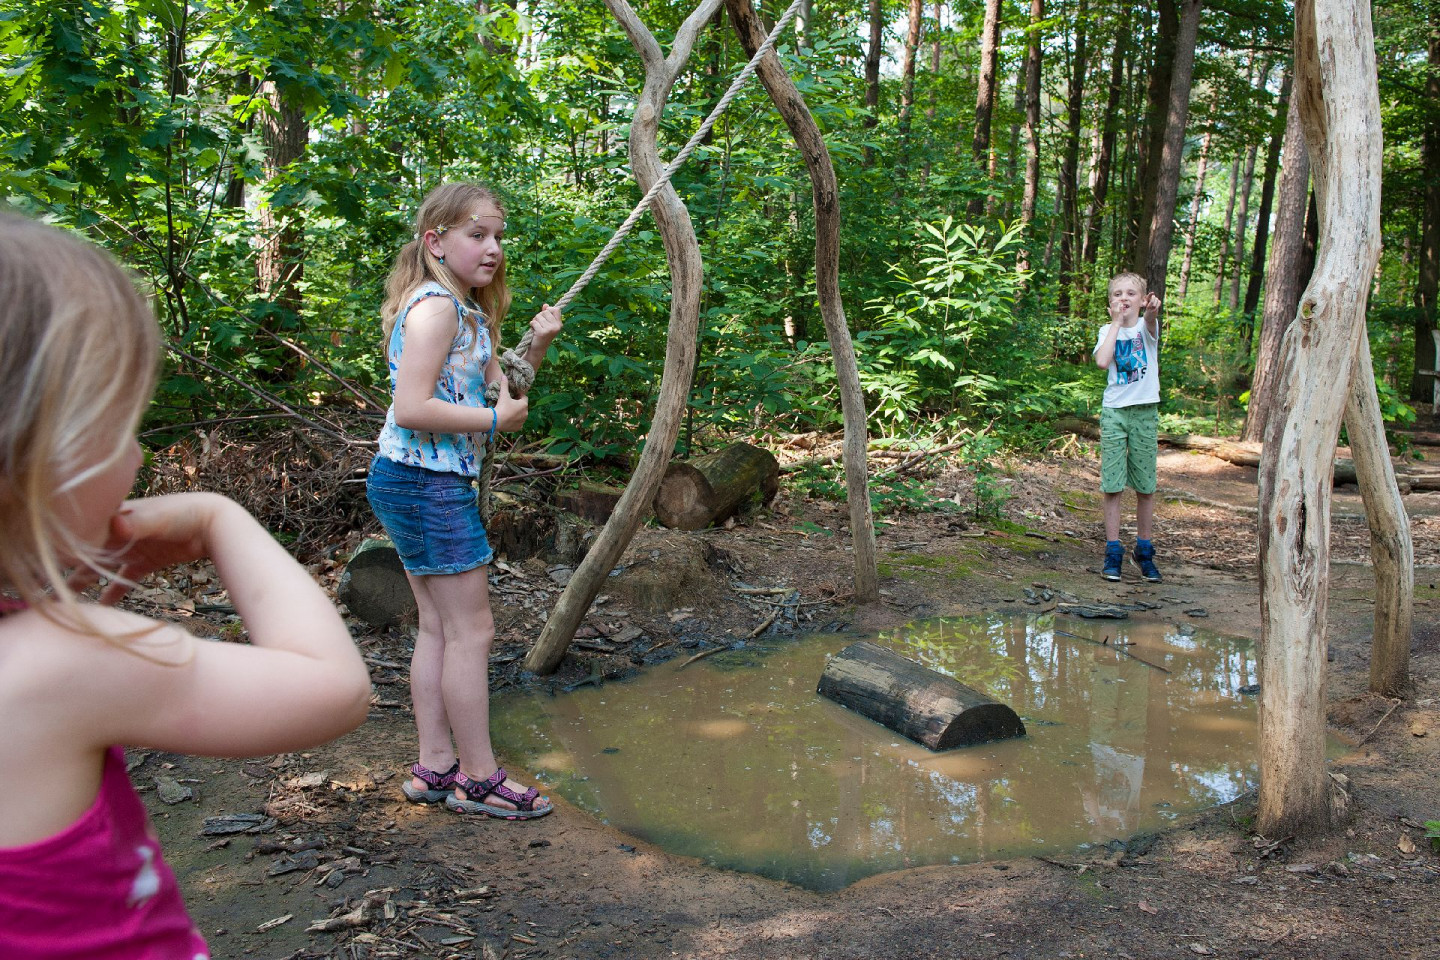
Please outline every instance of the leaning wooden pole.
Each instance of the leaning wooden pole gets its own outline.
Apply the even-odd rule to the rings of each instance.
[[[837,178],[818,126],[793,82],[773,52],[761,59],[757,72],[803,154],[812,185],[816,227],[816,283],[822,317],[830,343],[839,387],[844,427],[844,460],[855,563],[854,597],[858,603],[878,601],[878,563],[873,518],[870,507],[866,459],[867,439],[867,417],[855,354],[839,288],[839,255],[840,221]],[[766,35],[749,0],[725,0],[735,29],[748,56],[755,55]]]
[[[1411,530],[1391,462],[1374,377],[1368,338],[1362,334],[1359,341],[1345,419],[1358,483],[1371,536],[1371,551],[1376,588],[1369,685],[1370,692],[1392,697],[1404,695],[1408,687],[1409,650],[1413,624],[1414,554]]]
[[[696,349],[702,276],[700,251],[689,213],[674,189],[667,185],[655,198],[650,209],[661,235],[672,280],[671,306],[665,363],[654,417],[636,468],[611,516],[563,592],[524,665],[537,674],[549,674],[558,667],[575,632],[610,572],[632,539],[658,487],[675,447],[690,389]],[[723,0],[704,0],[677,30],[668,57],[626,0],[605,0],[642,59],[646,78],[631,124],[630,160],[638,182],[646,192],[664,173],[657,146],[659,123],[668,95],[699,34],[719,10]]]
[[[1330,828],[1333,816],[1325,768],[1325,680],[1331,486],[1336,441],[1348,394],[1334,385],[1350,383],[1364,322],[1367,296],[1380,248],[1379,212],[1382,141],[1370,5],[1362,0],[1297,0],[1295,42],[1296,94],[1314,174],[1321,229],[1320,253],[1296,317],[1283,338],[1276,374],[1276,406],[1267,425],[1259,477],[1259,548],[1261,575],[1261,741],[1258,831],[1272,837],[1312,834]]]

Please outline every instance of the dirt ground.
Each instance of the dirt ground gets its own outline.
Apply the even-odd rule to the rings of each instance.
[[[397,782],[416,752],[405,681],[406,633],[354,626],[375,678],[375,705],[365,726],[334,744],[304,753],[231,762],[132,752],[130,765],[215,958],[861,958],[1440,957],[1440,860],[1423,837],[1423,823],[1440,816],[1440,493],[1410,493],[1417,580],[1411,697],[1394,701],[1366,694],[1373,585],[1360,499],[1353,488],[1335,493],[1327,705],[1333,732],[1353,746],[1331,769],[1347,779],[1348,806],[1336,832],[1316,841],[1254,834],[1254,795],[1194,816],[1164,834],[1064,858],[930,867],[880,875],[824,895],[672,856],[612,829],[559,798],[554,815],[529,823],[472,820],[403,802]],[[748,635],[777,609],[733,585],[795,587],[807,603],[792,629],[838,623],[879,630],[918,618],[1026,608],[1024,590],[1037,582],[1093,600],[1146,598],[1163,621],[1200,606],[1217,632],[1259,637],[1259,595],[1255,572],[1255,472],[1200,454],[1163,451],[1156,540],[1165,584],[1105,583],[1098,575],[1101,534],[1097,464],[1082,446],[1071,455],[1003,464],[1008,526],[931,512],[890,516],[881,528],[882,603],[858,609],[850,603],[844,505],[796,499],[785,486],[770,510],[723,529],[685,535],[648,527],[636,538],[610,600],[599,606],[555,679],[522,678],[519,665],[564,577],[538,559],[496,567],[496,684],[595,682],[643,668],[644,662]],[[970,480],[960,469],[933,472],[933,490],[967,501]],[[227,630],[196,584],[196,631]],[[316,573],[331,583],[337,570],[325,564]]]

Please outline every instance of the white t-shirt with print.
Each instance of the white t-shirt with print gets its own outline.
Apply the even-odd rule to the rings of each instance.
[[[1141,404],[1158,403],[1160,398],[1159,383],[1158,340],[1150,331],[1142,316],[1132,328],[1121,327],[1116,338],[1113,358],[1107,370],[1107,385],[1104,392],[1103,406],[1111,409]],[[1092,355],[1098,350],[1110,327],[1109,322],[1100,328]]]

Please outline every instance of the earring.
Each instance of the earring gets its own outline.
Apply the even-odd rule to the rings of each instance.
[[[445,258],[442,254],[438,259],[438,261],[440,265],[444,265],[445,263]]]

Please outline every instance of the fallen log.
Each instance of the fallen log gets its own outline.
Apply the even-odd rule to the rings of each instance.
[[[362,542],[346,565],[337,586],[337,598],[346,605],[354,616],[375,627],[395,626],[414,619],[417,611],[416,603],[397,551],[389,539],[371,538]]]
[[[669,463],[653,501],[656,517],[665,527],[684,530],[698,530],[728,519],[749,502],[769,503],[778,491],[779,466],[774,456],[762,448],[739,441],[718,451],[682,462]]]
[[[955,680],[924,667],[872,642],[860,641],[850,645],[829,660],[820,678],[817,693],[935,751],[1021,736],[1026,733],[1023,723],[1013,709]]]

